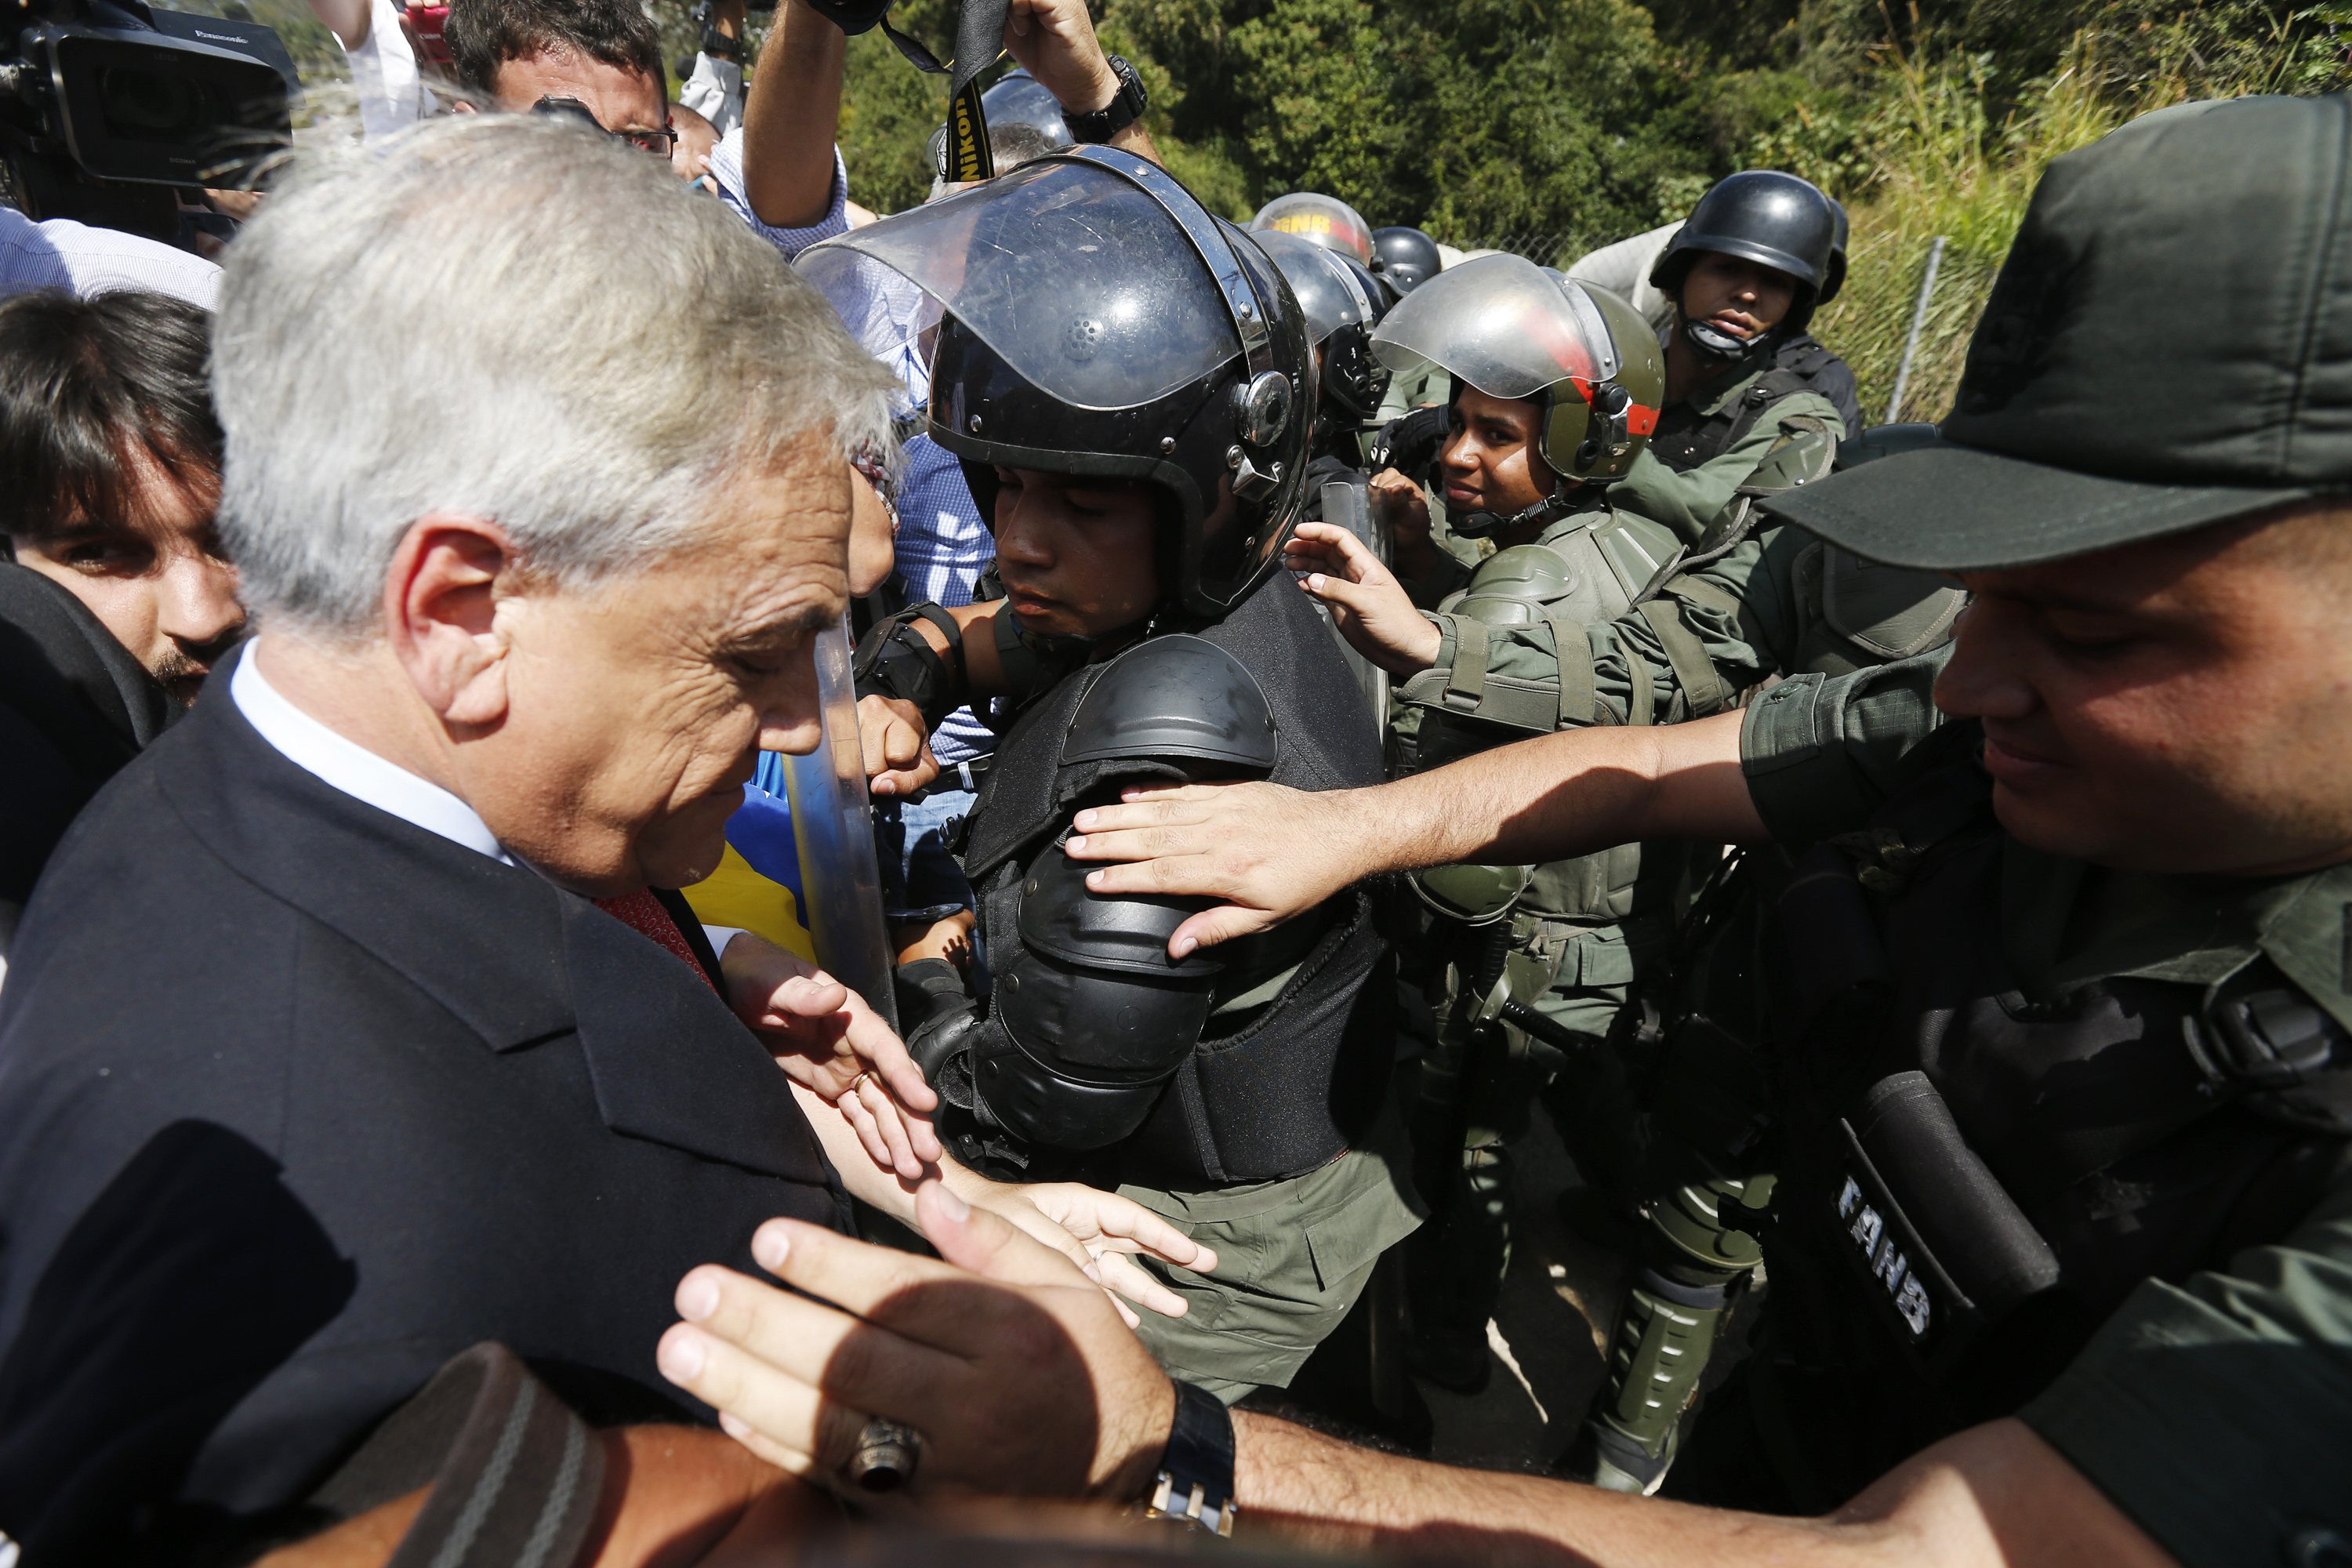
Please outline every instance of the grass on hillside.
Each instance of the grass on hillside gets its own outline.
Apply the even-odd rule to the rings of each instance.
[[[1851,204],[1853,229],[1847,289],[1817,317],[1815,330],[1855,371],[1866,418],[1885,417],[1932,241],[1938,234],[1948,239],[1905,395],[1904,416],[1938,420],[1948,409],[1961,372],[1966,344],[2041,174],[2052,160],[2092,142],[2140,113],[2189,100],[2280,90],[2308,91],[2343,85],[2346,72],[2328,9],[2298,12],[2267,39],[2238,36],[2226,49],[2183,26],[2174,40],[2128,38],[2138,68],[2127,74],[2118,69],[2119,40],[2093,27],[2079,32],[2061,66],[1997,124],[1991,123],[1982,62],[1884,50],[1885,88],[1864,137],[1872,169],[1866,195]]]

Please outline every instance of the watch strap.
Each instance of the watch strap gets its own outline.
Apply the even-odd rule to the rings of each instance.
[[[1142,118],[1148,97],[1134,66],[1118,55],[1106,57],[1120,86],[1109,103],[1099,110],[1079,113],[1064,112],[1064,120],[1076,142],[1087,144],[1102,144]]]
[[[1223,1402],[1198,1385],[1179,1380],[1173,1384],[1177,1402],[1167,1447],[1146,1511],[1148,1517],[1175,1520],[1222,1537],[1231,1537],[1237,1510],[1234,1501],[1235,1441],[1231,1415]]]

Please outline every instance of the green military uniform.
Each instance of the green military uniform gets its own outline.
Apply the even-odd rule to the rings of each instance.
[[[1843,416],[1828,397],[1802,388],[1778,368],[1768,352],[1749,356],[1661,414],[1659,430],[1643,458],[1621,483],[1617,504],[1667,524],[1694,540],[1714,523],[1753,480],[1768,455],[1805,420],[1818,420],[1841,438],[1845,432]],[[1690,431],[1685,453],[1668,445],[1672,431]]]
[[[2316,1066],[2352,1039],[2352,994],[2343,960],[2352,931],[2352,865],[2276,878],[2169,877],[2115,871],[2000,841],[1991,852],[2006,920],[1991,960],[2016,985],[1994,1016],[2072,1022],[2105,992],[2126,997],[2129,1015],[2215,1019],[2235,1001],[2274,1040],[2310,1044],[2300,1082],[2222,1063],[2176,1123],[2160,1117],[2127,1147],[2084,1154],[2077,1185],[2100,1194],[2087,1221],[2020,1177],[2029,1149],[2002,1131],[2002,1099],[2033,1092],[1977,1033],[1972,1053],[1951,1045],[1936,1079],[1970,1150],[1984,1149],[2056,1254],[2061,1284],[1978,1331],[1938,1378],[1874,1371],[1861,1268],[1841,1274],[1802,1242],[1786,1210],[1829,1190],[1822,1182],[1779,1194],[1783,1218],[1767,1236],[1774,1293],[1745,1383],[1709,1408],[1667,1490],[1709,1500],[1801,1509],[1832,1505],[1906,1452],[1950,1429],[2014,1409],[2183,1562],[2274,1563],[2316,1530],[2352,1524],[2340,1464],[2352,1404],[2352,1094],[2345,1068]],[[1937,897],[1933,884],[1891,881],[1924,848],[1915,827],[1891,828],[1885,808],[1942,775],[1974,771],[1963,731],[1940,745],[1930,689],[1943,660],[1934,656],[1831,679],[1801,676],[1776,687],[1748,710],[1741,760],[1758,811],[1784,847],[1842,839],[1870,886],[1900,904]],[[2110,1085],[2102,1135],[2128,1124],[2163,1081],[2145,1071]],[[2181,1193],[2232,1186],[2239,1168],[2263,1173],[2216,1222]],[[2128,1048],[2129,1030],[2064,1064],[2078,1078]],[[2099,1268],[2102,1252],[2154,1256],[2152,1277]],[[1935,1005],[1966,1020],[1965,987],[1934,984]],[[2317,1009],[2300,1037],[2278,1023],[2294,1002]],[[1909,1267],[1936,1291],[1962,1292],[1915,1258]],[[1828,1146],[1813,1118],[1792,1129],[1792,1142]],[[1931,1206],[1912,1198],[1914,1231],[1938,1230]],[[1963,835],[1948,830],[1926,855],[1956,856]]]
[[[2017,1415],[2178,1561],[2197,1565],[2331,1562],[2352,1551],[2344,1458],[2352,1407],[2352,861],[2272,875],[2239,864],[2295,855],[2293,837],[2216,864],[2212,852],[2258,824],[2227,795],[2170,824],[2120,820],[2119,869],[2035,847],[2001,828],[1975,723],[1937,724],[1930,658],[1780,684],[1748,709],[1741,761],[1755,807],[1793,859],[1755,953],[1769,994],[1753,1012],[1779,1098],[1778,1181],[1769,1210],[1735,1215],[1762,1235],[1770,1286],[1752,1358],[1706,1406],[1667,1489],[1680,1497],[1801,1511],[1832,1505],[1944,1434]],[[2108,553],[2178,537],[2191,581],[2300,594],[2276,564],[2219,548],[2267,516],[2337,528],[2352,470],[2352,384],[2340,346],[2352,314],[2352,260],[2333,217],[2352,195],[2352,100],[2337,96],[2189,103],[2145,116],[2046,171],[1983,312],[1939,447],[1890,458],[1767,504],[1842,548],[1901,566],[2011,576],[2020,612],[1977,627],[1955,656],[2018,677],[2062,736],[2090,714],[2039,614],[2068,583],[2112,581]],[[2116,608],[2165,650],[2204,647],[2224,615],[2265,613],[2259,600],[2190,594],[2191,625],[2154,605]],[[2062,821],[2131,778],[2095,746],[2072,763],[2081,784],[2048,798]],[[2145,695],[2229,699],[2230,670],[2173,667]],[[2258,674],[2243,690],[2260,735],[2284,717]],[[2299,752],[2278,783],[2314,791],[2341,784]],[[2323,741],[2346,737],[2340,704],[2298,713]],[[2180,299],[2227,302],[2227,310],[2172,310]],[[1672,1028],[1718,1025],[1694,1006]]]
[[[1214,1276],[1163,1267],[1160,1277],[1188,1305],[1181,1319],[1141,1311],[1138,1335],[1157,1359],[1230,1404],[1259,1386],[1286,1387],[1317,1345],[1328,1337],[1361,1294],[1381,1254],[1414,1231],[1425,1211],[1412,1184],[1409,1152],[1392,1116],[1386,1115],[1352,1148],[1318,1170],[1287,1179],[1183,1192],[1124,1184],[1118,1193],[1167,1217],[1192,1239],[1214,1248],[1220,1263]]]
[[[1948,639],[1965,596],[1936,574],[1875,565],[1789,527],[1742,534],[1755,494],[1816,480],[1832,442],[1810,417],[1791,425],[1769,451],[1764,471],[1696,550],[1715,559],[1668,578],[1635,612],[1596,626],[1482,625],[1466,661],[1458,612],[1440,612],[1440,658],[1407,695],[1459,690],[1486,676],[1481,719],[1534,731],[1562,721],[1562,640],[1570,648],[1566,682],[1578,722],[1668,722],[1720,710],[1769,675],[1796,671],[1841,672],[1913,655]],[[1656,1148],[1646,1081],[1672,1069],[1709,1091],[1702,1128],[1745,1125],[1767,1096],[1748,1064],[1692,1058],[1669,1070],[1628,1033],[1612,1048],[1574,1050],[1548,1099],[1587,1181],[1648,1214],[1646,1250],[1681,1283],[1713,1295],[1717,1307],[1636,1293],[1615,1333],[1608,1402],[1631,1403],[1619,1426],[1660,1443],[1678,1405],[1647,1400],[1662,1355],[1694,1386],[1710,1349],[1723,1292],[1756,1263],[1754,1243],[1716,1223],[1717,1199],[1761,1172],[1693,1174],[1687,1152]],[[1565,1032],[1596,1044],[1616,1026],[1632,985],[1674,945],[1674,921],[1711,865],[1682,847],[1627,847],[1538,872],[1513,922],[1511,994]],[[1440,1052],[1423,1080],[1424,1099],[1465,1092],[1465,1197],[1454,1224],[1426,1233],[1423,1313],[1465,1335],[1488,1307],[1509,1247],[1503,1199],[1509,1142],[1520,1132],[1555,1054],[1508,1028],[1488,1030],[1503,1056],[1481,1064]],[[1619,919],[1596,921],[1595,891],[1624,904]],[[1419,1118],[1425,1139],[1441,1126],[1433,1106]]]
[[[1448,1381],[1474,1380],[1483,1362],[1484,1327],[1508,1257],[1509,1146],[1525,1131],[1533,1099],[1559,1064],[1558,1043],[1542,1048],[1498,1017],[1505,1002],[1517,1001],[1579,1042],[1575,1092],[1555,1102],[1574,1152],[1591,1174],[1629,1178],[1621,1150],[1634,1110],[1621,1065],[1597,1052],[1643,967],[1672,941],[1675,917],[1706,862],[1685,847],[1629,847],[1516,872],[1451,868],[1421,879],[1434,901],[1468,918],[1442,922],[1441,1042],[1421,1071],[1414,1123],[1426,1191],[1446,1191],[1442,1220],[1415,1243],[1415,1316],[1423,1368]],[[1801,645],[1820,571],[1797,569],[1801,548],[1782,547],[1763,581],[1787,599],[1744,618],[1741,606],[1763,552],[1751,542],[1717,556],[1704,584],[1673,567],[1704,539],[1696,527],[1671,528],[1617,503],[1649,464],[1645,455],[1594,509],[1556,521],[1531,544],[1496,552],[1431,617],[1441,631],[1437,662],[1401,688],[1399,701],[1421,715],[1415,762],[1424,768],[1526,733],[1598,723],[1667,723],[1719,710],[1773,668],[1778,648]],[[1835,450],[1834,426],[1800,416],[1748,461],[1763,489],[1820,477]]]

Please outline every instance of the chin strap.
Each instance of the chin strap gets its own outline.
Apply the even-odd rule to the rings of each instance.
[[[1447,522],[1453,531],[1464,537],[1482,538],[1528,526],[1548,524],[1573,510],[1574,498],[1564,486],[1550,496],[1507,516],[1489,511],[1478,511],[1449,516]]]

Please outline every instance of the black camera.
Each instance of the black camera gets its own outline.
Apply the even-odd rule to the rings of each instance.
[[[16,31],[0,38],[0,150],[13,202],[33,218],[71,217],[168,238],[179,229],[177,189],[252,189],[291,145],[291,105],[299,89],[292,60],[275,31],[257,23],[152,9],[139,0],[19,0]]]

